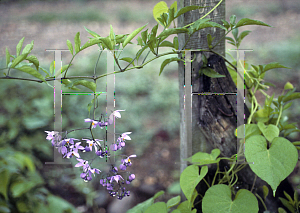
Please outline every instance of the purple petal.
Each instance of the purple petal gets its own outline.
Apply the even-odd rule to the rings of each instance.
[[[122,164],[120,166],[121,171],[122,170],[126,170],[126,166]]]

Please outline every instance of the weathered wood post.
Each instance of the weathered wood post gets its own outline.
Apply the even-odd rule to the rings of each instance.
[[[187,162],[183,160],[200,151],[210,153],[212,149],[216,148],[220,149],[222,157],[230,157],[235,154],[242,144],[238,143],[235,134],[236,128],[244,123],[243,118],[238,114],[237,109],[241,110],[247,120],[249,113],[248,109],[243,107],[244,103],[240,101],[243,96],[242,91],[237,91],[237,86],[233,81],[226,67],[224,60],[218,55],[209,53],[196,51],[198,49],[208,49],[207,38],[208,33],[215,38],[212,43],[213,47],[217,41],[224,36],[224,30],[217,28],[205,28],[193,34],[185,47],[185,53],[186,63],[179,62],[179,86],[180,108],[180,135],[181,145],[180,149],[181,167],[181,173],[187,166]],[[191,5],[206,6],[210,7],[188,12],[178,17],[178,27],[182,27],[195,21],[202,17],[212,9],[215,5],[219,3],[219,0],[178,0],[178,9]],[[241,184],[239,189],[244,188],[258,194],[262,197],[262,186],[268,184],[255,175],[247,164],[244,169],[239,172],[238,177]],[[204,75],[199,76],[199,68],[203,65],[201,53],[205,55],[208,60],[207,65],[218,73],[227,76],[222,78],[210,78]],[[225,0],[214,10],[214,11],[205,17],[212,21],[222,25],[221,19],[225,19]],[[270,194],[264,201],[269,211],[277,211],[279,201]],[[225,41],[221,41],[213,50],[221,55],[225,56]],[[187,34],[178,34],[179,49],[182,49],[188,38]],[[191,63],[187,62],[196,55],[196,59]],[[264,209],[261,203],[259,202],[260,211]],[[203,188],[197,186],[198,193]],[[237,159],[238,164],[244,163]],[[254,181],[256,185],[252,185]]]
[[[189,157],[193,154],[200,151],[205,152],[210,152],[213,148],[207,139],[214,132],[207,132],[206,138],[204,133],[199,127],[199,119],[195,116],[199,116],[200,109],[199,100],[200,95],[194,95],[190,98],[191,94],[185,94],[185,80],[190,80],[185,78],[185,67],[183,62],[179,62],[179,83],[180,91],[179,89],[180,103],[180,118],[181,122],[180,127],[181,151],[181,172],[185,169],[187,165],[183,159]],[[178,27],[182,27],[197,20],[203,16],[213,8],[219,1],[213,0],[194,0],[190,1],[186,0],[180,0],[178,3],[178,9],[191,5],[206,6],[211,6],[211,7],[190,11],[178,17]],[[190,39],[185,49],[197,50],[198,49],[208,49],[206,36],[209,32],[213,37],[216,37],[214,41],[218,41],[224,34],[224,30],[217,28],[205,28],[193,34]],[[194,69],[192,76],[193,92],[199,93],[195,89],[202,87],[207,79],[203,78],[195,79],[199,76],[193,76],[198,73],[198,71],[201,64],[201,54],[197,52],[197,59],[190,68]],[[213,21],[222,24],[221,19],[225,19],[225,0],[211,13],[204,18],[209,18]],[[182,34],[178,34],[179,45],[179,49],[182,49],[189,35]],[[225,42],[223,41],[216,47],[215,51],[222,55],[225,55]],[[192,128],[190,128],[189,123],[185,122],[184,119],[186,117],[187,121],[191,123],[190,116],[185,116],[190,110],[191,98],[192,100]],[[186,110],[184,110],[184,96],[185,100]],[[187,87],[190,86],[186,84]]]

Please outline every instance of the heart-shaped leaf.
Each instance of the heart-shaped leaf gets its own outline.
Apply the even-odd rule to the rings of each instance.
[[[185,159],[192,163],[198,165],[210,164],[214,163],[217,163],[221,160],[216,158],[220,155],[220,151],[219,149],[215,149],[211,151],[211,154],[210,154],[203,152],[199,152],[195,154],[187,159]]]
[[[239,126],[237,129],[237,137],[240,138],[244,138],[246,139],[254,135],[260,135],[261,133],[261,132],[257,125],[255,124],[246,124],[244,129],[244,125]]]
[[[195,188],[200,181],[204,178],[208,171],[208,167],[207,166],[203,166],[201,169],[200,174],[199,176],[199,167],[195,165],[192,165],[185,168],[180,177],[180,185],[184,194],[190,202],[194,191],[196,190]]]
[[[211,187],[207,190],[204,197],[202,201],[202,209],[203,213],[254,213],[259,211],[258,202],[254,195],[250,191],[243,189],[239,190],[236,195],[234,200],[232,202],[231,195],[231,191],[229,186],[223,184],[219,184]]]
[[[297,150],[293,144],[285,138],[279,137],[274,138],[269,149],[267,149],[267,142],[264,136],[259,135],[255,135],[246,140],[245,147],[245,155],[248,162],[253,162],[253,164],[249,164],[250,167],[255,174],[270,185],[273,190],[273,195],[275,195],[276,190],[281,181],[285,179],[294,169],[298,160],[298,154]]]
[[[260,130],[269,142],[272,142],[274,138],[279,136],[279,128],[276,126],[272,124],[270,124],[266,127],[263,122],[258,122],[258,124],[257,124]]]

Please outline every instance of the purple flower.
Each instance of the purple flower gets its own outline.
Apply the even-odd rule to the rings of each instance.
[[[80,177],[85,181],[83,182],[87,182],[92,180],[92,177],[90,173],[81,173]]]
[[[81,140],[86,140],[86,143],[88,143],[89,151],[92,151],[92,147],[94,146],[95,150],[96,153],[98,150],[97,145],[101,146],[102,145],[98,142],[103,140],[97,139],[94,140],[96,141],[87,139],[83,139]],[[86,150],[87,152],[87,149]]]
[[[106,126],[110,125],[112,123],[106,122],[98,122],[98,126],[102,129]]]
[[[100,179],[100,183],[102,186],[106,186],[107,184],[107,179]]]
[[[127,167],[123,164],[121,164],[120,167],[121,170],[126,170]]]
[[[126,140],[131,140],[131,139],[128,135],[132,133],[133,132],[126,132],[121,135],[121,139]]]
[[[90,167],[88,163],[88,161],[77,158],[77,160],[80,162],[76,164],[75,167],[81,167],[82,166],[83,167],[83,171],[86,172]]]
[[[96,128],[99,122],[88,118],[83,120],[86,122],[92,122],[92,128]]]
[[[113,111],[114,112],[110,115],[111,116],[109,117],[114,116],[118,118],[121,118],[121,114],[118,112],[122,111],[126,111],[124,110],[117,110]]]
[[[61,142],[60,144],[61,139],[61,135],[59,135],[59,132],[55,131],[44,131],[48,134],[47,135],[46,139],[48,140],[51,140],[52,146],[59,147],[57,146],[61,146]]]
[[[122,164],[120,166],[121,171],[122,170],[126,170],[127,166],[131,166],[132,164],[130,158],[131,157],[136,157],[136,155],[131,155],[129,156],[125,159],[121,159]]]
[[[48,134],[47,135],[46,139],[49,140],[53,140],[55,138],[55,134],[56,135],[60,132],[54,131],[44,131]]]
[[[120,175],[114,175],[116,176],[112,176],[110,182],[112,182],[114,180],[118,183],[119,180],[122,179],[124,180],[122,176]]]
[[[135,179],[135,175],[133,174],[131,174],[128,178],[130,182]]]
[[[61,146],[64,146],[66,144],[68,146],[74,145],[74,140],[78,140],[79,139],[71,138],[66,138],[68,139],[64,139],[61,143]]]
[[[110,149],[110,150],[115,151],[119,150],[118,149],[118,148],[117,144],[111,144]]]
[[[58,152],[64,154],[68,153],[67,152],[67,148],[64,146],[60,146],[62,147],[58,147]]]
[[[91,172],[95,177],[95,173],[100,174],[101,171],[100,170],[96,168],[92,169],[90,167],[88,169],[90,174]]]
[[[77,156],[75,157],[80,158],[80,155],[78,153],[78,149],[83,150],[84,150],[84,146],[83,148],[80,144],[82,143],[80,142],[76,143],[75,145],[71,145],[70,147],[72,151],[68,152],[66,156],[68,158],[72,157],[73,156]]]

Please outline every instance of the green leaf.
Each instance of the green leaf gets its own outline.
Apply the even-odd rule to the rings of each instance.
[[[11,68],[15,68],[19,63],[25,59],[26,59],[26,58],[28,54],[22,54],[18,56],[14,59],[13,60],[11,65],[10,66]]]
[[[37,71],[29,66],[25,65],[24,66],[16,68],[14,68],[20,71],[25,72],[45,82],[46,82],[44,77]]]
[[[55,61],[52,61],[49,68],[50,74],[52,76],[54,72],[55,68]]]
[[[226,39],[234,43],[235,43],[234,39],[230,37],[225,37],[225,39]]]
[[[208,7],[210,6],[206,6],[206,7],[191,5],[193,6],[187,6],[182,8],[177,12],[175,14],[175,18],[176,18],[183,14],[192,10],[194,10]]]
[[[118,60],[122,60],[128,62],[128,63],[131,63],[131,61],[133,66],[135,66],[133,59],[129,57],[125,57]],[[132,61],[133,61],[133,62]]]
[[[201,70],[203,74],[209,77],[214,78],[227,77],[224,75],[222,75],[218,73],[212,69],[208,67],[204,68],[201,69]]]
[[[172,43],[168,41],[162,41],[164,42],[160,42],[162,43],[158,46],[163,47],[169,47],[174,48],[174,47],[173,43]]]
[[[17,46],[16,47],[16,56],[18,57],[20,54],[21,49],[25,38],[24,36],[19,42]]]
[[[209,22],[210,19],[199,19],[193,23],[190,27],[189,29],[189,33],[190,35],[194,33],[199,30],[210,27],[217,27],[225,30],[227,29],[223,26],[215,22]]]
[[[269,190],[267,186],[265,185],[262,186],[263,190],[263,195],[265,201],[268,194],[269,194]]]
[[[287,213],[283,208],[279,207],[278,209],[278,213]]]
[[[96,84],[93,82],[92,82],[85,80],[77,80],[73,82],[73,86],[80,85],[84,86],[93,91],[94,92],[96,92]]]
[[[4,197],[6,201],[8,198],[7,191],[10,180],[10,174],[8,170],[7,169],[3,169],[0,173],[0,178],[1,182],[0,187],[0,192]]]
[[[298,154],[297,150],[293,144],[285,138],[281,137],[274,138],[269,149],[267,149],[267,142],[264,136],[259,135],[255,135],[246,140],[245,145],[245,155],[248,162],[253,162],[253,164],[249,163],[251,170],[259,177],[270,185],[273,190],[274,197],[277,188],[281,181],[285,179],[294,169],[298,160]]]
[[[164,67],[168,64],[174,61],[183,61],[177,57],[173,57],[171,58],[166,59],[162,62],[159,75],[160,76],[163,71]]]
[[[34,172],[35,170],[35,166],[33,162],[29,156],[28,158],[28,156],[21,153],[17,152],[14,156],[15,159],[22,163],[22,168],[24,169],[25,167],[29,169],[28,170],[31,172]]]
[[[236,28],[232,30],[232,34],[237,42],[238,38],[238,28]]]
[[[43,182],[40,177],[36,178],[33,176],[30,177],[35,179],[28,180],[24,180],[20,179],[19,181],[15,182],[12,183],[10,189],[14,198],[17,198],[21,196],[39,184],[42,184]],[[35,172],[34,174],[36,174]]]
[[[184,169],[180,176],[180,185],[185,196],[186,196],[187,200],[191,201],[192,196],[194,191],[196,190],[195,188],[200,181],[204,178],[208,171],[208,167],[207,166],[203,166],[201,167],[200,176],[199,173],[199,167],[196,165],[191,165]]]
[[[75,53],[77,54],[80,50],[81,41],[80,36],[80,32],[76,32],[78,33],[76,34],[74,39]]]
[[[27,60],[35,65],[37,71],[39,67],[39,62],[36,56],[30,55],[32,56],[29,56],[25,59]]]
[[[140,37],[137,38],[138,44],[138,45],[143,46],[144,45],[143,42],[142,38]]]
[[[152,28],[150,35],[149,33],[149,38],[148,39],[149,41],[147,42],[151,41],[155,41],[156,40],[156,36],[158,27],[158,24],[156,25]]]
[[[257,124],[246,124],[245,127],[245,139],[247,139],[252,136],[255,135],[260,135],[261,133],[261,132],[258,127]],[[240,138],[244,138],[244,125],[242,125],[237,128],[237,137]]]
[[[222,184],[214,185],[207,190],[204,197],[202,201],[202,211],[205,213],[258,213],[259,210],[257,198],[249,191],[245,189],[240,189],[236,194],[234,200],[232,200],[230,186]]]
[[[180,203],[181,199],[180,195],[177,196],[172,198],[167,201],[167,207],[168,209],[177,205]]]
[[[168,14],[164,13],[159,17],[157,18],[159,23],[160,24],[165,28],[167,28],[166,24],[167,25]]]
[[[189,201],[187,200],[183,202],[177,207],[178,211],[179,209],[181,213],[197,213],[197,209],[195,209],[191,210],[191,206]]]
[[[133,31],[125,40],[123,44],[123,49],[135,36],[147,26],[147,24]]]
[[[282,65],[277,62],[273,62],[268,64],[262,67],[265,67],[263,68],[263,72],[265,72],[271,69],[279,68],[283,68],[292,69],[288,67],[286,67]]]
[[[258,122],[257,125],[258,126],[260,130],[269,142],[272,142],[274,138],[278,137],[279,135],[279,131],[278,127],[272,124],[267,125],[267,128],[262,122]]]
[[[113,45],[112,41],[108,38],[106,37],[107,38],[102,37],[98,38],[98,39],[102,41],[104,45],[107,49],[112,50],[113,49]]]
[[[67,41],[67,45],[71,54],[73,55],[73,48],[72,44],[68,39]]]
[[[171,4],[170,9],[173,8],[174,8],[174,11],[176,14],[177,10],[177,1],[174,1],[172,5]]]
[[[166,203],[162,202],[158,202],[156,203],[155,203],[146,209],[145,213],[154,213],[152,212],[159,213],[167,213],[168,211],[167,212],[167,207]]]
[[[285,207],[289,209],[291,213],[295,213],[294,207],[289,203],[286,199],[279,197],[280,200]]]
[[[99,35],[93,31],[92,31],[88,29],[84,26],[85,30],[95,38],[100,37],[100,35]]]
[[[7,68],[10,61],[10,54],[8,49],[6,46],[6,66]]]
[[[153,197],[153,199],[155,199],[159,197],[164,194],[164,191],[160,191],[156,193]]]
[[[89,40],[80,48],[80,52],[81,51],[87,48],[96,44],[102,43],[102,40],[99,40],[99,38],[93,38]]]
[[[51,195],[49,194],[47,197],[47,204],[48,204],[45,209],[45,203],[40,203],[40,204],[35,212],[52,213],[52,212],[61,213],[80,213],[74,207],[74,206],[65,200],[57,196]]]
[[[294,88],[292,84],[289,82],[287,82],[284,87],[284,91],[285,90],[293,89]]]
[[[241,42],[244,38],[244,37],[248,35],[251,31],[244,31],[238,36],[237,40],[238,44],[237,47],[239,47],[241,43]]]
[[[168,22],[167,28],[170,26],[175,17],[174,16],[175,10],[174,12],[175,8],[170,8],[168,12],[168,17],[167,24]],[[174,4],[173,2],[172,6]]]
[[[190,161],[189,162],[197,165],[201,165],[217,163],[221,160],[218,158],[217,160],[217,158],[220,154],[220,150],[218,149],[213,149],[210,154],[203,152],[198,152],[196,153],[192,156],[184,160]]]
[[[288,199],[289,203],[292,203],[290,204],[294,205],[294,201],[289,194],[287,194],[284,190],[284,194],[287,199]]]
[[[166,2],[162,1],[161,1],[155,5],[153,9],[153,16],[158,23],[159,23],[158,19],[163,13],[167,13],[169,9]]]
[[[147,39],[148,33],[147,34],[148,29],[144,30],[146,31],[141,32],[142,41],[143,41],[145,45],[147,43]]]
[[[114,50],[114,48],[116,43],[115,40],[115,34],[114,34],[112,25],[110,25],[110,32],[109,37],[112,43],[113,47]]]
[[[176,35],[173,39],[173,41],[174,49],[178,50],[179,49],[179,45],[178,38]]]
[[[184,28],[173,28],[165,30],[157,37],[160,38],[164,36],[168,36],[167,37],[172,34],[187,33],[188,31],[188,29]]]
[[[157,192],[152,198],[150,198],[147,200],[141,203],[140,203],[134,207],[128,210],[126,213],[140,213],[145,212],[146,209],[154,203],[154,200],[163,194],[165,193],[163,191],[159,191],[161,192]]]
[[[61,67],[61,71],[58,70],[56,74],[54,75],[57,76],[58,76],[64,72],[65,72],[68,67],[69,67],[69,64],[65,65]],[[71,67],[73,65],[71,64],[70,64]]]
[[[47,74],[46,76],[47,77],[45,78],[50,77],[49,72],[45,69],[41,67],[38,68]]]
[[[292,94],[284,97],[282,101],[285,103],[286,102],[300,98],[300,92],[296,92]]]
[[[296,203],[296,205],[299,201],[298,192],[296,189],[294,192],[294,200]]]
[[[212,38],[211,34],[208,33],[207,36],[207,40],[208,46],[211,46],[212,42],[215,38],[215,37]]]
[[[236,17],[236,15],[232,15],[230,18],[230,25],[233,26],[235,25]]]
[[[228,30],[230,26],[228,22],[225,20],[221,19],[221,20],[223,23],[224,27]]]
[[[261,21],[251,19],[247,18],[243,18],[235,25],[236,29],[238,27],[249,25],[258,25],[271,27],[273,27]]]
[[[31,43],[32,44],[27,44],[24,49],[23,48],[22,54],[29,54],[33,48],[34,42],[33,40]]]

